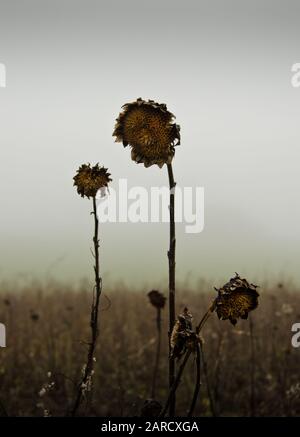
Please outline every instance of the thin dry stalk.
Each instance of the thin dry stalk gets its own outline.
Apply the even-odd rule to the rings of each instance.
[[[188,417],[192,417],[197,401],[201,385],[201,366],[200,349],[201,346],[198,342],[196,345],[196,380],[192,402],[188,413]]]
[[[215,409],[215,404],[212,393],[209,379],[208,374],[207,363],[205,357],[203,348],[201,346],[200,352],[201,352],[203,367],[203,372],[205,379],[206,383],[207,393],[209,400],[210,405],[211,413],[213,417],[217,417],[216,408]]]
[[[169,407],[171,400],[175,394],[180,382],[184,369],[187,363],[192,351],[190,348],[186,353],[179,369],[177,375],[171,388],[165,405],[159,417],[164,417]]]
[[[169,182],[170,194],[170,207],[169,211],[170,217],[170,238],[168,255],[169,265],[169,378],[170,400],[170,405],[169,414],[171,418],[175,415],[176,399],[175,392],[172,388],[175,380],[175,359],[171,353],[171,348],[170,341],[171,335],[175,322],[175,253],[176,247],[175,224],[175,188],[176,184],[174,180],[172,164],[167,164]]]
[[[254,342],[253,321],[251,315],[249,318],[250,344],[251,361],[250,378],[250,411],[251,417],[255,417],[256,413],[255,408],[255,357]]]
[[[214,397],[211,396],[210,405],[211,403],[211,411],[213,416],[220,416],[220,389],[221,375],[220,377],[221,371],[221,366],[223,361],[224,351],[223,353],[224,335],[224,331],[221,331],[221,334],[219,340],[217,349],[215,365],[214,370],[214,375],[213,379],[214,379],[213,389]],[[210,390],[209,378],[207,377],[208,390]]]
[[[156,391],[156,387],[157,377],[159,369],[160,354],[161,346],[161,308],[158,307],[156,308],[157,312],[156,324],[157,328],[157,344],[155,360],[152,383],[151,396],[152,399],[155,399]]]
[[[71,416],[75,416],[83,398],[85,392],[91,383],[92,373],[93,375],[94,359],[94,355],[96,346],[96,342],[99,334],[98,320],[100,299],[102,288],[102,281],[100,277],[99,258],[99,240],[98,236],[99,232],[99,223],[97,215],[96,197],[93,195],[93,211],[92,213],[94,217],[94,235],[93,239],[95,264],[94,266],[95,280],[95,286],[91,311],[90,325],[91,329],[91,341],[89,345],[87,360],[82,378],[78,386],[78,389],[75,401],[71,414]]]

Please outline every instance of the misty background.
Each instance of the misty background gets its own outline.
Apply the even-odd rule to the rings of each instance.
[[[176,150],[174,165],[175,179],[180,186],[205,187],[205,228],[201,234],[185,234],[183,225],[177,225],[177,276],[180,281],[194,281],[201,277],[207,278],[217,285],[236,271],[253,281],[288,278],[300,279],[299,261],[300,249],[299,159],[300,133],[299,125],[300,89],[291,87],[291,66],[300,60],[300,1],[215,1],[91,1],[32,1],[0,1],[0,61],[7,66],[7,87],[0,89],[0,188],[1,192],[0,279],[51,278],[75,281],[83,277],[93,277],[91,252],[93,225],[90,201],[77,196],[72,179],[80,164],[99,162],[109,168],[113,178],[111,186],[117,189],[119,178],[128,178],[128,186],[163,186],[168,184],[166,168],[146,168],[131,161],[129,148],[125,149],[112,138],[115,119],[124,103],[140,97],[166,103],[181,127],[182,143]],[[167,284],[168,224],[105,223],[101,227],[101,265],[105,283],[123,280],[130,286]]]

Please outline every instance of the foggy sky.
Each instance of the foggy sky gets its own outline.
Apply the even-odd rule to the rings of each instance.
[[[179,186],[203,186],[205,190],[205,228],[201,234],[185,234],[182,224],[177,226],[177,273],[179,280],[207,277],[215,281],[229,277],[236,271],[253,280],[284,276],[300,280],[299,263],[300,247],[299,158],[300,132],[299,127],[300,89],[291,87],[291,66],[300,60],[300,1],[153,1],[13,1],[0,1],[0,62],[7,66],[7,88],[0,88],[0,183],[1,195],[0,278],[17,278],[24,273],[33,277],[54,277],[72,280],[92,276],[91,262],[92,230],[91,203],[77,195],[71,180],[79,164],[99,162],[109,168],[113,178],[112,187],[117,187],[119,178],[127,178],[129,186],[162,186],[168,184],[166,168],[151,167],[147,169],[130,161],[130,151],[115,143],[112,134],[115,119],[124,103],[140,97],[165,102],[181,126],[182,144],[177,148],[174,163],[175,178]],[[129,285],[145,284],[154,287],[167,278],[168,225],[164,224],[108,224],[101,225],[101,267],[106,282],[124,279]]]

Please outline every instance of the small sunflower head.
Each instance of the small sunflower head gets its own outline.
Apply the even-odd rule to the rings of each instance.
[[[216,290],[218,295],[215,301],[215,307],[218,317],[223,320],[229,319],[232,324],[235,325],[238,318],[247,319],[249,312],[257,308],[259,294],[256,290],[257,286],[249,283],[246,279],[242,279],[236,272],[236,276],[233,278],[221,288]]]
[[[165,305],[166,299],[163,294],[156,290],[151,290],[148,294],[149,299],[151,304],[155,307],[159,309],[162,309]]]
[[[155,164],[161,168],[164,164],[170,164],[175,153],[175,146],[180,144],[180,126],[172,122],[175,116],[167,110],[167,105],[157,103],[152,100],[145,101],[139,97],[136,101],[123,105],[123,109],[116,121],[115,128],[113,134],[116,138],[116,142],[122,142],[124,146],[130,145],[132,149],[131,154],[132,160],[138,163],[143,163],[146,168]]]
[[[99,189],[107,187],[109,182],[113,180],[110,177],[110,173],[108,173],[108,168],[100,167],[98,163],[94,167],[89,164],[84,164],[79,167],[76,174],[73,179],[74,180],[74,184],[77,188],[77,192],[83,197],[95,197]]]

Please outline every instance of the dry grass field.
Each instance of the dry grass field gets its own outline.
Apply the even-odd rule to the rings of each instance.
[[[0,321],[7,326],[7,347],[0,349],[0,388],[1,414],[13,416],[65,416],[71,407],[86,358],[87,343],[90,335],[89,321],[90,315],[91,287],[84,283],[74,289],[54,282],[45,285],[34,283],[22,287],[2,282],[0,293]],[[291,347],[291,325],[300,320],[300,291],[293,286],[288,284],[263,285],[260,289],[259,308],[252,313],[247,321],[239,320],[235,328],[227,321],[219,321],[215,313],[208,322],[202,332],[205,364],[201,368],[201,384],[200,395],[195,411],[196,416],[291,416],[300,414],[300,350]],[[92,387],[86,393],[78,414],[85,416],[132,416],[139,415],[144,402],[150,396],[156,344],[155,310],[148,301],[147,290],[132,291],[121,285],[113,290],[103,290],[100,318],[100,334],[96,355],[95,370]],[[177,312],[187,305],[196,322],[201,318],[215,295],[211,285],[201,282],[198,289],[190,290],[183,286],[177,288]],[[157,385],[156,399],[164,404],[168,391],[167,307],[162,311],[163,325],[162,350]],[[192,397],[195,378],[195,362],[192,358],[189,363],[177,393],[177,415],[185,415]]]

